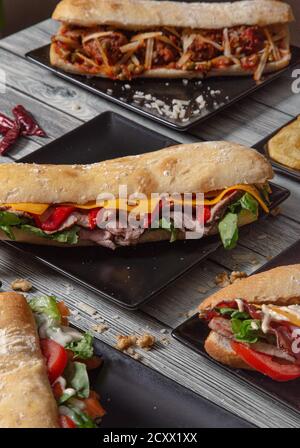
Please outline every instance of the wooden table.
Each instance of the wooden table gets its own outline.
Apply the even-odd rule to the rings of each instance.
[[[0,250],[0,275],[4,289],[9,289],[11,281],[19,277],[30,279],[35,287],[34,295],[39,292],[55,294],[74,310],[73,321],[82,328],[91,329],[97,316],[103,319],[109,328],[106,332],[94,335],[114,347],[117,335],[150,332],[159,341],[167,336],[169,343],[158,343],[156,349],[144,353],[141,361],[188,388],[236,414],[261,427],[299,427],[300,417],[296,413],[241,382],[218,366],[199,356],[172,339],[170,335],[171,330],[186,319],[202,299],[214,290],[216,273],[238,269],[250,273],[297,240],[300,234],[300,193],[299,184],[277,174],[275,181],[291,190],[291,196],[282,206],[282,214],[251,226],[241,239],[237,248],[231,252],[220,249],[137,312],[125,311],[72,282],[36,261],[1,243]],[[190,133],[178,133],[163,127],[74,86],[26,60],[23,55],[28,51],[48,43],[57,26],[53,21],[49,20],[0,41],[0,68],[5,70],[7,78],[6,94],[1,95],[1,111],[9,113],[14,105],[21,103],[35,114],[51,139],[55,139],[104,111],[111,110],[123,115],[138,123],[183,142],[191,142],[203,139],[215,140],[224,139],[252,145],[300,112],[300,95],[292,94],[291,85],[293,79],[289,72],[251,96],[205,122]],[[45,139],[33,138],[29,140],[22,139],[7,158],[2,156],[1,162],[16,160],[45,144]],[[98,312],[94,316],[87,304]]]

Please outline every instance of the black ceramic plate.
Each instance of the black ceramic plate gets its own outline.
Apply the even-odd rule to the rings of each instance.
[[[140,306],[220,246],[220,241],[217,236],[197,240],[179,241],[173,244],[166,242],[161,242],[153,244],[142,244],[135,247],[120,248],[115,251],[100,247],[65,248],[8,243],[35,256],[42,261],[64,274],[92,289],[102,296],[113,301],[126,308],[134,309]],[[20,160],[21,162],[50,163],[91,163],[127,155],[140,154],[174,144],[175,142],[163,136],[136,124],[114,113],[108,112],[99,116],[87,123]],[[289,191],[273,184],[272,209],[288,197]]]
[[[291,177],[296,180],[300,181],[300,170],[295,170],[273,160],[269,155],[267,145],[270,139],[277,134],[280,130],[293,122],[298,118],[296,117],[291,120],[266,137],[255,145],[254,144],[254,148],[267,157],[270,161],[274,167],[276,171]]]
[[[172,244],[168,242],[161,242],[153,244],[142,244],[135,247],[120,248],[115,251],[100,247],[62,248],[8,243],[34,256],[64,274],[92,289],[102,296],[115,302],[124,307],[132,309],[136,308],[156,294],[218,247],[221,243],[215,238],[205,240],[183,241]],[[74,163],[91,163],[127,155],[139,154],[159,149],[177,143],[161,135],[140,126],[116,114],[108,111],[19,161],[24,162],[73,164]],[[277,200],[283,200],[282,191],[278,191]]]
[[[240,370],[232,369],[226,366],[222,365],[222,367],[239,378],[246,381],[252,385],[288,406],[299,412],[300,410],[300,379],[288,382],[279,383],[257,372],[252,372],[244,370]],[[199,353],[209,359],[214,363],[218,363],[208,356],[204,349],[204,342],[209,332],[207,325],[199,319],[198,315],[195,315],[179,326],[172,332],[172,336],[193,350]],[[271,269],[277,266],[300,263],[300,241],[299,241],[273,259],[257,271],[256,273]]]
[[[232,414],[148,367],[134,360],[128,356],[112,348],[99,340],[95,340],[95,353],[102,356],[104,360],[103,366],[91,376],[91,383],[92,389],[100,393],[102,406],[106,409],[107,414],[102,421],[101,428],[191,428],[218,427],[245,428],[253,425]]]
[[[180,80],[140,79],[129,82],[123,82],[100,78],[90,78],[69,74],[50,65],[49,56],[49,45],[30,51],[26,55],[29,59],[53,72],[59,76],[92,92],[147,117],[178,130],[183,131],[198,123],[253,92],[279,76],[292,66],[300,63],[300,48],[292,47],[292,59],[289,67],[272,74],[266,75],[261,83],[256,83],[252,77],[229,77],[209,78],[203,81],[191,80],[187,82]],[[137,93],[150,94],[158,100],[162,101],[172,108],[174,99],[188,102],[187,111],[184,119],[171,119],[154,108],[150,108],[146,106],[151,101],[140,100],[133,94]],[[201,111],[196,100],[201,94],[207,104]],[[193,110],[200,111],[199,115],[193,115]]]

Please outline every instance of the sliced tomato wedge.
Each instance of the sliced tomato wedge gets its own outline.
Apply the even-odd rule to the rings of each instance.
[[[60,376],[61,376],[67,364],[68,358],[65,348],[60,345],[56,342],[50,339],[41,339],[40,343],[42,352],[46,360],[47,367],[49,380],[51,384]]]
[[[246,362],[251,367],[276,381],[289,381],[300,377],[300,366],[295,364],[283,364],[276,360],[271,356],[256,352],[244,344],[235,341],[231,341],[231,345],[236,354]]]
[[[76,425],[71,418],[65,415],[61,415],[59,418],[59,423],[61,428],[76,428]]]

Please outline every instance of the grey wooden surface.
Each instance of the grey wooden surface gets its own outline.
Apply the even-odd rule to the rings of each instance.
[[[4,244],[0,244],[0,275],[4,289],[9,289],[10,282],[17,277],[29,278],[35,286],[34,295],[40,292],[55,294],[69,304],[74,313],[72,320],[80,327],[90,329],[98,322],[105,321],[109,329],[102,334],[94,333],[96,337],[114,346],[118,334],[142,334],[146,331],[156,336],[158,341],[154,350],[142,353],[142,362],[223,407],[261,427],[299,427],[300,416],[288,408],[236,379],[232,375],[181,345],[170,337],[170,330],[186,319],[187,315],[191,314],[201,300],[215,289],[215,275],[223,271],[242,270],[250,273],[297,240],[300,234],[299,184],[277,174],[275,181],[291,190],[291,197],[281,206],[281,215],[253,225],[243,232],[238,246],[232,253],[220,249],[137,312],[124,311],[29,257],[16,251]],[[27,61],[23,56],[27,51],[48,43],[51,35],[56,30],[56,24],[49,20],[0,41],[0,68],[6,71],[7,91],[0,98],[0,110],[8,113],[14,104],[21,103],[35,114],[49,135],[49,141],[62,135],[100,113],[109,110],[114,111],[150,128],[183,142],[190,142],[202,139],[225,139],[252,145],[300,112],[300,95],[293,94],[291,88],[292,78],[290,72],[250,97],[240,102],[194,129],[191,133],[177,133],[78,88]],[[7,157],[1,158],[1,162],[15,160],[34,151],[47,142],[39,137],[28,140],[22,140]],[[96,310],[95,314],[87,313],[86,304]],[[161,340],[166,336],[169,343],[164,345]]]

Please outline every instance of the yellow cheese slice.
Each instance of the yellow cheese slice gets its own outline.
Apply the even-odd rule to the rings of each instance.
[[[299,316],[295,313],[291,312],[293,311],[284,310],[280,307],[272,305],[268,305],[269,308],[273,311],[287,318],[291,324],[295,325],[300,327],[300,316]]]
[[[79,209],[88,210],[99,207],[131,211],[133,210],[137,213],[152,213],[158,205],[160,198],[155,198],[150,201],[146,200],[141,200],[137,201],[137,205],[126,205],[126,201],[120,201],[119,199],[113,200],[108,200],[103,204],[98,204],[94,201],[86,204],[60,204],[63,205],[67,205],[74,206]],[[235,185],[224,190],[218,195],[212,199],[204,199],[204,205],[211,206],[216,204],[222,200],[227,193],[233,190],[241,190],[249,193],[255,198],[266,213],[270,212],[267,206],[260,196],[256,188],[252,186],[239,184],[240,185]],[[2,204],[2,206],[12,208],[18,211],[22,211],[38,215],[43,214],[51,204],[35,203],[11,203],[7,204]],[[195,206],[196,202],[192,200],[191,205]],[[179,203],[179,200],[174,200],[173,203]],[[184,204],[189,204],[189,201],[185,201]]]

